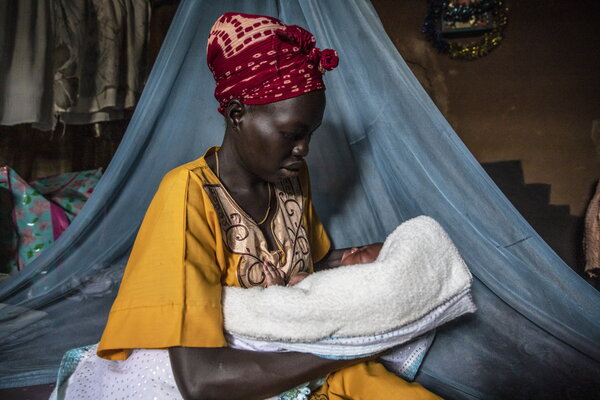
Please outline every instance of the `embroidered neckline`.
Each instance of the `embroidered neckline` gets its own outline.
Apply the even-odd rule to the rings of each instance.
[[[299,178],[286,179],[273,185],[276,205],[272,218],[265,229],[270,229],[275,247],[274,251],[269,249],[265,234],[255,220],[243,210],[231,195],[209,166],[204,158],[202,168],[207,168],[205,175],[207,179],[204,189],[213,205],[218,218],[224,244],[230,252],[241,255],[237,267],[238,281],[242,287],[251,287],[261,284],[260,271],[259,265],[265,257],[280,266],[288,277],[299,271],[308,271],[311,264],[310,248],[305,227],[303,223],[304,210],[303,193]],[[212,154],[209,149],[205,156]]]

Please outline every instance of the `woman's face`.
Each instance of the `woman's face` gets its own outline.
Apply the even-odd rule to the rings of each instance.
[[[325,96],[323,91],[313,91],[300,96],[265,105],[245,105],[237,120],[237,132],[234,132],[237,152],[243,164],[248,171],[265,181],[276,182],[286,178],[298,175],[304,158],[309,153],[309,144],[312,134],[321,125],[325,106]]]

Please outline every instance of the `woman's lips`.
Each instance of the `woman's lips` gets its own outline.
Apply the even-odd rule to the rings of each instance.
[[[297,172],[300,170],[303,164],[302,160],[288,164],[284,165],[282,168],[292,171]]]

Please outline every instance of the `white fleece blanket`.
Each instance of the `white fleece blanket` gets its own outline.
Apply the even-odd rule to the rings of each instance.
[[[404,222],[388,236],[377,260],[373,263],[348,266],[312,274],[296,286],[242,289],[230,287],[225,288],[223,302],[225,330],[229,333],[228,340],[236,347],[266,351],[283,350],[308,352],[335,358],[357,357],[382,351],[410,341],[446,322],[463,314],[476,311],[470,293],[472,277],[456,248],[443,228],[433,218],[422,216]]]

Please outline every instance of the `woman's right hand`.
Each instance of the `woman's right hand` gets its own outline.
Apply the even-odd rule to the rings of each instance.
[[[263,283],[263,287],[267,287],[275,285],[282,286],[286,286],[285,279],[285,273],[281,269],[277,268],[271,263],[267,261],[263,261],[263,272],[265,276],[265,279]]]

